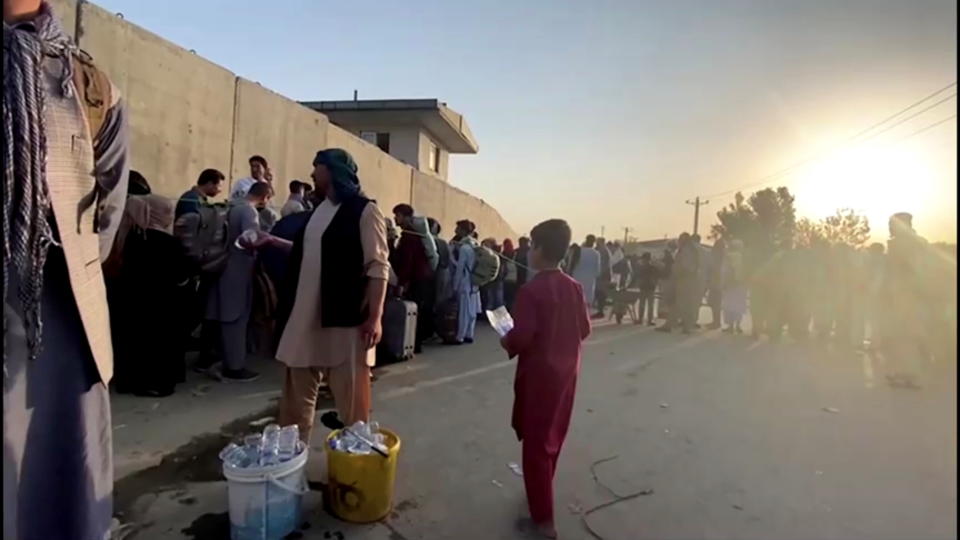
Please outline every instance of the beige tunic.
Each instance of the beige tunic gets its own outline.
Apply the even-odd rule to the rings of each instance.
[[[362,341],[359,327],[347,328],[335,327],[325,328],[320,325],[321,303],[320,299],[322,236],[340,207],[325,200],[313,214],[305,230],[303,256],[294,305],[278,347],[277,359],[290,367],[334,367],[348,361],[363,362],[372,367],[375,361],[374,349],[366,349]],[[369,203],[360,217],[360,233],[366,274],[369,278],[387,280],[390,272],[384,217],[375,203]]]

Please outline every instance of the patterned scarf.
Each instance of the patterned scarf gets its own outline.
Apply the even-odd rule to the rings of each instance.
[[[44,266],[49,248],[56,243],[49,220],[50,204],[46,175],[46,134],[44,118],[45,98],[43,62],[46,55],[60,58],[63,66],[61,89],[65,97],[71,97],[72,59],[75,45],[63,31],[48,4],[44,2],[38,15],[31,23],[3,27],[3,177],[2,227],[4,272],[3,277],[4,302],[8,297],[8,272],[15,271],[19,279],[17,295],[23,314],[30,359],[35,359],[41,352],[41,297]],[[8,324],[5,310],[3,322],[5,338]],[[6,347],[4,353],[4,369],[6,373]]]

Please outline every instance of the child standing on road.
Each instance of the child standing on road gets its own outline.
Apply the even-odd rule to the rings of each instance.
[[[522,464],[530,514],[539,533],[548,538],[555,538],[552,483],[558,457],[570,423],[579,368],[582,342],[590,335],[590,323],[581,285],[558,268],[570,244],[571,230],[565,221],[554,219],[539,224],[531,231],[532,246],[529,256],[529,264],[537,273],[517,294],[513,316],[515,326],[500,342],[511,358],[519,356],[514,386],[515,396],[511,425],[522,443]]]

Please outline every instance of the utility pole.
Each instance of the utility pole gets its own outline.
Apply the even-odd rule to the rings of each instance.
[[[601,232],[600,236],[601,238],[605,238],[605,226],[602,225],[601,228]]]
[[[695,207],[694,219],[693,232],[692,234],[697,234],[698,232],[700,207],[709,204],[710,201],[701,201],[698,195],[693,201],[689,200],[685,201],[686,203]]]
[[[623,245],[626,246],[628,242],[628,237],[629,233],[633,230],[629,227],[624,227],[624,238]]]

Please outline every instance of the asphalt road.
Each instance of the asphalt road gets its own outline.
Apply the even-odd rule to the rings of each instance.
[[[681,337],[627,324],[598,328],[585,347],[572,426],[558,466],[556,481],[556,516],[561,538],[594,538],[582,520],[602,539],[956,539],[956,376],[954,368],[931,364],[932,384],[921,391],[888,388],[883,382],[882,367],[868,357],[813,344],[772,343],[710,332]],[[312,525],[302,538],[372,539],[521,538],[516,521],[527,515],[522,482],[507,466],[519,460],[519,447],[509,427],[513,366],[498,349],[494,334],[485,329],[474,346],[434,347],[413,361],[387,368],[375,385],[375,418],[397,432],[403,440],[393,514],[383,525],[355,526],[340,523],[313,507],[306,517]],[[165,492],[141,505],[145,520],[154,523],[137,538],[204,538],[181,530],[226,509],[223,483],[194,483],[175,493]],[[648,493],[590,512],[592,508],[636,492]],[[319,473],[314,459],[310,475]]]

